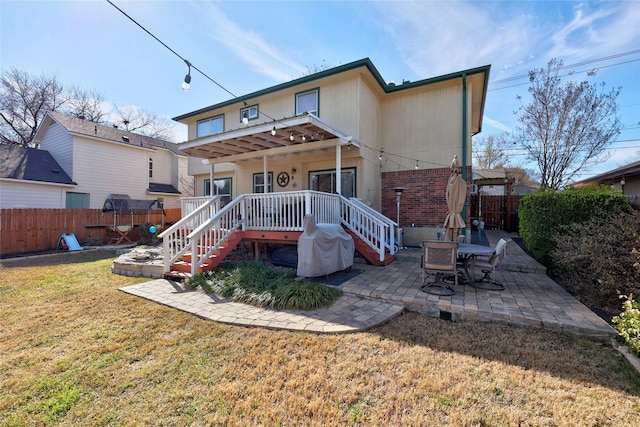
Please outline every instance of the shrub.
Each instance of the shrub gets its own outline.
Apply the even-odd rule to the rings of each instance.
[[[617,311],[619,293],[627,295],[631,293],[637,294],[640,290],[640,269],[639,265],[640,237],[640,211],[618,209],[615,213],[599,210],[585,223],[573,225],[565,234],[556,236],[552,239],[555,247],[551,254],[554,267],[553,271],[559,283],[586,305]]]
[[[575,224],[580,224],[589,220],[598,208],[607,212],[615,211],[623,207],[628,207],[628,200],[621,192],[612,190],[606,187],[600,188],[593,186],[577,188],[569,188],[562,191],[548,190],[542,190],[523,197],[520,205],[519,214],[520,227],[519,233],[527,247],[539,261],[548,267],[553,267],[550,254],[554,247],[553,237],[571,231]]]
[[[234,302],[240,302],[262,307],[263,306],[281,309],[300,309],[309,310],[329,305],[342,294],[339,290],[309,281],[297,281],[294,270],[273,268],[257,262],[237,264],[222,264],[210,273],[198,274],[187,281],[184,286],[189,289],[194,289],[200,286],[206,293],[218,295]]]
[[[625,342],[631,353],[640,356],[640,306],[637,302],[633,300],[633,295],[625,296],[621,296],[626,299],[623,305],[624,310],[619,316],[615,316],[612,321],[616,330],[620,339]]]

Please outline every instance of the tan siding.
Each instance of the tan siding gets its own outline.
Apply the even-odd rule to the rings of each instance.
[[[447,166],[455,154],[460,158],[462,154],[461,129],[462,112],[461,87],[457,85],[442,85],[436,90],[425,92],[411,91],[403,92],[386,100],[383,105],[383,128],[381,150],[388,154],[389,161],[383,162],[383,171],[405,170],[414,168],[417,159],[421,169]]]
[[[363,159],[361,163],[363,166],[358,174],[358,198],[376,209],[380,210],[380,171],[377,153],[380,149],[381,107],[380,101],[372,89],[372,87],[364,82],[361,82],[360,86],[359,97],[360,115],[359,119],[360,127],[359,133],[360,137],[358,138],[362,145],[359,151]]]

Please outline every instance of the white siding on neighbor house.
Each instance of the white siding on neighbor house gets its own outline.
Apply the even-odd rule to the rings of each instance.
[[[168,184],[173,184],[177,189],[177,164],[174,166],[175,157],[173,153],[167,150],[161,149],[154,149],[156,150],[149,153],[150,158],[153,159],[153,176],[149,178],[149,182]]]
[[[74,189],[73,188],[50,184],[17,180],[3,180],[0,180],[0,209],[21,208],[65,208],[65,191]]]
[[[149,185],[148,170],[148,150],[121,144],[105,142],[76,137],[74,155],[74,180],[78,185],[75,191],[83,193],[90,193],[90,208],[95,209],[102,208],[105,201],[109,194],[127,194],[132,199],[147,199],[147,190]]]
[[[73,181],[77,181],[76,180],[73,174],[73,137],[60,125],[54,122],[46,131],[45,136],[40,145],[40,149],[48,151],[72,180]]]

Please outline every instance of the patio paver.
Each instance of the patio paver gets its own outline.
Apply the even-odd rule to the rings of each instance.
[[[187,291],[178,283],[163,278],[121,288],[122,291],[218,322],[240,325],[322,333],[345,333],[365,330],[381,324],[407,310],[455,321],[477,321],[503,323],[523,327],[556,330],[599,339],[608,340],[616,334],[611,326],[572,296],[545,274],[545,268],[531,258],[516,243],[510,243],[507,256],[497,271],[497,277],[507,285],[504,291],[488,291],[458,284],[454,296],[442,297],[421,292],[420,249],[407,249],[399,251],[394,263],[381,267],[358,263],[357,268],[364,271],[337,287],[344,292],[331,306],[315,310],[275,310],[231,302],[206,294],[200,290]],[[508,233],[487,231],[487,236],[492,246]]]

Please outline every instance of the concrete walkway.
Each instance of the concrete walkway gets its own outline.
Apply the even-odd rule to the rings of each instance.
[[[480,321],[502,323],[524,327],[557,330],[608,341],[616,333],[607,323],[559,286],[545,274],[545,268],[530,257],[513,241],[508,247],[506,257],[500,265],[497,278],[507,285],[504,291],[488,291],[458,284],[454,296],[443,297],[424,293],[419,289],[422,283],[420,262],[421,250],[413,248],[399,251],[395,262],[383,267],[371,266],[358,259],[353,268],[363,271],[338,287],[344,294],[329,307],[311,311],[293,310],[279,311],[226,301],[199,291],[186,291],[179,282],[161,279],[121,288],[125,292],[214,321],[231,324],[322,333],[340,333],[366,330],[389,320],[406,310],[454,321]],[[501,237],[509,237],[508,232],[486,231],[489,242],[493,247]]]

